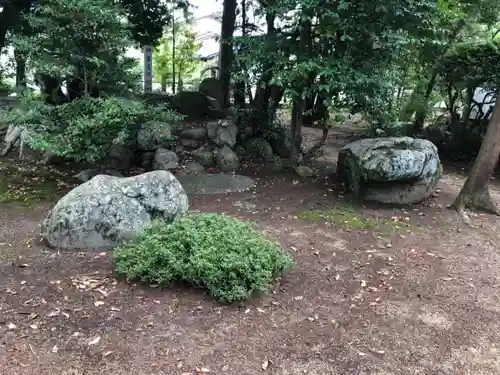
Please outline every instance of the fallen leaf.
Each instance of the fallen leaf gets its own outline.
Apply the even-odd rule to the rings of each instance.
[[[33,320],[37,318],[39,315],[38,313],[31,313],[28,318],[29,320]]]
[[[266,371],[268,368],[269,364],[269,360],[267,360],[263,362],[262,366],[261,366],[264,371]]]
[[[60,315],[60,311],[58,308],[58,310],[50,312],[46,315],[49,317],[54,317]]]
[[[99,336],[95,338],[88,342],[88,344],[89,346],[98,344],[100,341],[101,337]]]

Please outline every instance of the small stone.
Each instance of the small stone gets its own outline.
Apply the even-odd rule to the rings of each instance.
[[[198,162],[194,161],[190,161],[185,164],[185,171],[189,173],[197,173],[204,172],[204,167]]]
[[[153,170],[168,170],[175,169],[179,167],[179,157],[175,152],[161,148],[156,150],[153,161]]]
[[[295,172],[300,176],[304,178],[308,177],[312,177],[315,176],[315,171],[311,168],[307,166],[303,165],[302,165],[295,167]]]
[[[199,141],[192,139],[181,139],[180,141],[180,145],[185,149],[196,149],[200,147],[200,145],[201,145]]]
[[[226,145],[231,148],[235,147],[238,130],[237,126],[229,119],[211,121],[207,123],[207,130],[208,136],[213,143],[218,146],[222,146]]]
[[[215,162],[215,160],[214,153],[208,150],[202,149],[198,149],[191,152],[191,155],[194,160],[198,162],[205,167],[213,167]]]
[[[196,128],[186,129],[182,131],[178,136],[182,139],[187,139],[199,141],[203,141],[207,139],[208,137],[207,127],[196,127]]]

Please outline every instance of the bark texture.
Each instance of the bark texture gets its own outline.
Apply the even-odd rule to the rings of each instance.
[[[466,213],[466,209],[475,209],[498,215],[500,215],[500,210],[492,201],[487,184],[491,177],[498,162],[500,151],[500,96],[498,94],[495,105],[495,109],[482,142],[480,150],[469,175],[466,181],[452,207],[456,209],[467,223],[471,223]]]

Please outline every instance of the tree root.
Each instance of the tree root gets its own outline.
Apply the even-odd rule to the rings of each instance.
[[[485,187],[476,193],[473,197],[472,204],[471,206],[475,208],[480,211],[481,211],[498,216],[500,216],[500,210],[497,206],[492,200],[488,187]]]
[[[449,208],[456,210],[459,215],[466,224],[473,227],[470,217],[467,212],[469,210],[473,210],[480,211],[498,216],[500,216],[500,210],[493,201],[490,194],[488,187],[487,186],[470,195],[468,194],[460,194],[455,201]]]

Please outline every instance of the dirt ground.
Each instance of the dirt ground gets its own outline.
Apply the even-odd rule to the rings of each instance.
[[[246,375],[265,374],[288,375],[394,375],[399,374],[500,375],[500,221],[486,214],[473,217],[476,229],[465,227],[454,213],[444,207],[452,202],[463,182],[464,176],[454,171],[445,173],[436,196],[424,203],[403,209],[353,203],[338,185],[323,176],[312,181],[250,169],[243,173],[253,174],[258,183],[256,189],[243,193],[190,197],[192,209],[220,212],[256,221],[262,229],[280,240],[293,256],[297,267],[278,281],[269,294],[238,305],[224,306],[212,301],[201,292],[187,287],[155,288],[115,281],[107,253],[56,253],[41,246],[38,240],[39,223],[51,205],[49,201],[34,203],[26,199],[22,204],[2,203],[0,214],[0,375],[160,375],[217,374]],[[347,141],[340,131],[329,138],[325,160],[335,157],[339,146]],[[56,175],[50,190],[69,188],[58,183]],[[494,197],[500,202],[500,188],[493,188]],[[306,138],[317,136],[313,131],[307,130]]]

